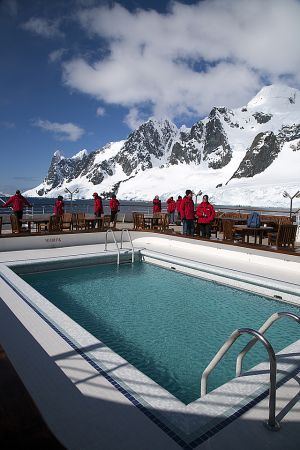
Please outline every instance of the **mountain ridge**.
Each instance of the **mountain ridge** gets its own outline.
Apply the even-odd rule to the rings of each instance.
[[[150,200],[156,193],[164,199],[170,195],[181,194],[188,188],[205,191],[212,195],[215,201],[222,198],[230,205],[230,191],[238,182],[245,195],[238,194],[239,204],[243,204],[248,197],[246,185],[254,187],[257,180],[261,186],[274,185],[272,189],[263,188],[266,197],[280,194],[280,190],[293,189],[299,179],[295,172],[295,163],[300,169],[300,90],[283,85],[264,86],[246,105],[235,109],[230,109],[224,106],[213,107],[209,115],[196,123],[190,128],[183,126],[179,128],[167,118],[159,120],[151,118],[131,133],[125,140],[108,144],[102,148],[89,153],[85,149],[70,158],[65,158],[60,151],[54,153],[46,178],[39,186],[26,192],[26,195],[54,197],[63,193],[66,187],[71,190],[79,189],[79,198],[90,198],[93,192],[97,191],[104,196],[109,196],[114,191],[121,199]],[[274,171],[272,167],[280,155],[284,155],[287,167],[285,177],[275,189],[278,168]],[[262,185],[261,177],[264,173],[266,178]]]

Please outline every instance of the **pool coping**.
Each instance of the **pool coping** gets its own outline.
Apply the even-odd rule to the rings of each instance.
[[[176,442],[183,448],[194,448],[202,442],[244,413],[268,394],[266,386],[268,382],[268,374],[254,375],[248,374],[223,386],[201,399],[186,406],[172,396],[164,390],[158,392],[162,397],[167,396],[171,402],[168,407],[165,402],[162,406],[164,410],[163,416],[158,410],[158,405],[153,405],[148,409],[151,404],[147,399],[147,392],[145,397],[132,395],[132,387],[128,388],[128,383],[123,384],[120,380],[125,371],[125,377],[131,377],[130,372],[133,368],[125,362],[128,366],[120,372],[115,371],[114,378],[106,378],[114,386]],[[74,324],[68,317],[68,326],[72,325],[67,334],[64,330],[66,319],[61,311],[56,318],[59,323],[54,323],[47,318],[47,309],[38,309],[45,304],[45,299],[37,293],[24,282],[19,283],[20,278],[11,271],[7,265],[1,267],[2,276],[10,285],[22,300],[26,302],[48,325],[53,327],[60,336],[97,371],[104,376],[105,370],[98,362],[101,357],[100,351],[84,354],[81,349],[95,344],[95,338],[85,331],[76,324],[75,329],[77,337],[79,332],[80,339],[74,339],[70,334],[70,330]],[[298,358],[293,363],[289,357],[289,363],[282,358],[278,369],[286,374],[278,376],[278,381],[282,384],[300,370]],[[230,387],[232,396],[239,395],[238,406],[236,410],[225,408],[218,409],[219,400],[230,396]],[[199,423],[195,425],[191,424],[197,414],[203,415],[203,408],[210,419],[208,424],[201,424],[201,433],[199,433]],[[250,386],[253,380],[257,381],[259,376],[261,386],[248,390],[248,399],[245,403],[245,395],[241,396],[241,391]],[[300,341],[284,349],[279,354],[286,352],[294,352]],[[182,428],[182,415],[191,415],[190,423]],[[263,372],[267,370],[267,364],[260,364],[252,370]],[[143,383],[146,377],[148,386],[152,383],[156,393],[158,388],[154,381],[149,384],[148,377],[142,374]],[[174,407],[180,407],[176,411],[177,422],[174,427]],[[117,358],[117,364],[124,364],[125,360]],[[52,313],[55,307],[51,305],[48,313]],[[33,295],[35,303],[31,303]],[[180,425],[182,430],[177,431]],[[109,372],[113,369],[108,367]],[[287,371],[291,372],[286,375]]]

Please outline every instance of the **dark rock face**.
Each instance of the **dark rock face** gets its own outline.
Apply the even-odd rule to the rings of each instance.
[[[173,145],[170,156],[167,162],[171,165],[176,165],[180,163],[184,163],[188,164],[194,162],[199,165],[201,161],[201,153],[200,149],[203,138],[204,127],[202,122],[198,122],[192,127],[190,132],[180,132],[180,139]]]
[[[221,122],[219,115],[220,113],[227,114],[226,108],[213,108],[209,116],[209,120],[206,125],[205,130],[205,142],[203,152],[203,159],[208,161],[208,166],[214,169],[218,169],[223,167],[227,165],[230,161],[232,157],[232,150],[228,142],[227,136]]]
[[[300,124],[295,124],[291,126],[287,126],[287,125],[282,127],[278,134],[278,139],[282,142],[288,141],[287,142],[300,138]]]
[[[272,114],[267,114],[260,112],[256,112],[258,113],[254,113],[253,116],[259,124],[263,124],[266,123],[273,117]]]
[[[280,143],[276,135],[272,132],[265,133],[259,133],[255,138],[251,146],[247,151],[245,156],[236,172],[233,174],[232,178],[252,177],[257,174],[263,172],[274,160],[278,155],[280,151]]]
[[[127,140],[119,154],[116,158],[116,162],[120,164],[126,175],[131,175],[136,168],[140,165],[141,171],[152,167],[151,155],[159,160],[171,146],[176,135],[177,131],[176,127],[167,120],[165,120],[159,128],[156,122],[149,120],[149,121],[141,125],[137,130],[130,134]]]

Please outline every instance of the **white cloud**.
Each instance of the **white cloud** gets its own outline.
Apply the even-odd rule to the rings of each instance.
[[[101,117],[105,115],[105,108],[101,107],[98,107],[96,111],[96,115]]]
[[[51,38],[62,37],[65,35],[59,30],[60,20],[54,20],[54,21],[36,17],[31,17],[26,23],[22,24],[22,28],[27,31],[33,32],[35,34],[42,36],[46,38]]]
[[[79,140],[84,133],[85,133],[84,129],[83,129],[76,125],[72,123],[62,123],[52,122],[45,120],[39,119],[33,122],[33,126],[43,129],[47,131],[53,132],[56,139],[59,140],[75,141]]]
[[[124,120],[124,124],[125,122],[128,126],[130,128],[133,130],[138,128],[138,127],[148,118],[144,116],[138,108],[132,107],[134,108],[130,108],[130,109]]]
[[[48,56],[48,58],[49,62],[54,63],[60,61],[67,50],[65,48],[62,48],[55,50],[51,52]]]
[[[108,51],[105,57],[99,54],[99,59],[93,63],[80,57],[63,64],[64,81],[69,86],[110,104],[117,104],[130,108],[125,121],[129,124],[139,123],[143,105],[151,105],[150,115],[174,118],[182,116],[204,116],[212,106],[223,105],[234,107],[247,103],[266,81],[278,81],[283,76],[289,76],[289,81],[298,87],[300,83],[300,53],[297,48],[300,37],[300,4],[298,0],[225,0],[205,0],[193,5],[184,5],[177,2],[171,3],[169,13],[163,14],[149,10],[139,10],[132,12],[117,4],[112,7],[105,6],[83,9],[77,14],[81,25],[88,34],[103,37],[108,43]]]

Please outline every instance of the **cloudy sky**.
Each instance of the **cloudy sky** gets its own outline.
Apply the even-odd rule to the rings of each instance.
[[[108,142],[126,138],[131,131],[151,116],[169,118],[177,124],[190,126],[208,113],[213,106],[237,107],[246,104],[263,85],[280,82],[300,88],[300,0],[184,0],[176,1],[154,0],[121,0],[117,2],[98,0],[0,0],[0,50],[1,60],[0,83],[0,119],[1,165],[0,191],[11,193],[17,188],[24,190],[38,184],[46,174],[53,152],[59,149],[68,157],[85,148],[90,151],[100,148]]]

